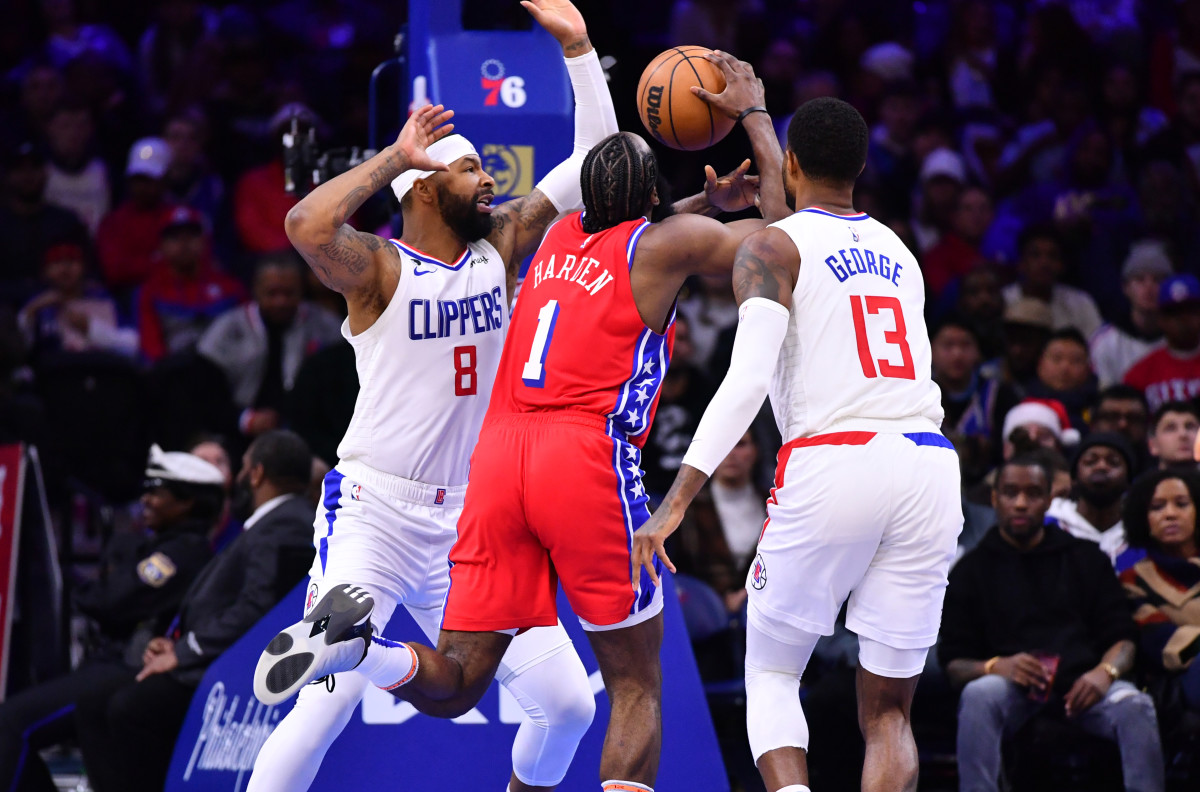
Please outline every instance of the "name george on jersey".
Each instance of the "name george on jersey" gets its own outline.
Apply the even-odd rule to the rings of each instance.
[[[502,329],[505,306],[499,286],[490,291],[459,299],[442,300],[412,299],[409,305],[409,338],[414,341],[484,333]]]
[[[559,267],[555,269],[555,255],[552,254],[548,262],[539,262],[530,271],[526,281],[532,280],[532,285],[536,287],[545,280],[560,279],[577,283],[583,287],[591,296],[595,295],[615,279],[606,268],[597,272],[592,280],[588,280],[594,268],[600,265],[599,261],[591,257],[566,254]]]
[[[861,274],[873,274],[883,278],[898,287],[898,282],[903,266],[898,262],[891,261],[888,256],[863,248],[852,247],[839,250],[837,255],[830,255],[824,261],[839,282],[844,282],[851,277]]]

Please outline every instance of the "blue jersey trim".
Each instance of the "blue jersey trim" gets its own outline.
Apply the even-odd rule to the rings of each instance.
[[[430,264],[454,271],[461,269],[465,263],[469,260],[471,251],[469,246],[465,249],[463,253],[453,265],[449,264],[419,251],[398,240],[393,239],[389,241],[405,254],[423,263]]]
[[[318,549],[318,554],[321,565],[322,574],[326,573],[329,539],[333,533],[338,510],[341,506],[341,486],[345,476],[335,468],[329,471],[324,480],[324,490],[322,503],[326,511],[327,532],[325,536],[321,538]]]
[[[954,448],[953,444],[941,434],[937,432],[918,432],[916,433],[905,433],[904,436],[919,446],[930,446],[947,448],[953,450]]]
[[[800,210],[800,212],[814,213],[841,220],[858,221],[869,219],[869,215],[865,213],[858,213],[854,215],[840,215],[816,208],[811,207]]]
[[[632,233],[627,245],[627,268],[631,270],[636,249],[637,244],[641,236],[651,223],[649,220],[644,220],[642,224],[637,227]]]

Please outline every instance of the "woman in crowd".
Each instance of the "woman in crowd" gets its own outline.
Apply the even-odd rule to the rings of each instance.
[[[1200,501],[1200,473],[1192,471],[1162,470],[1149,473],[1135,481],[1128,494],[1124,509],[1124,524],[1129,544],[1146,550],[1146,557],[1120,575],[1135,610],[1134,616],[1140,628],[1142,653],[1150,668],[1176,676],[1187,708],[1200,713],[1200,664],[1195,659],[1200,649],[1200,553],[1198,549],[1196,529],[1197,505]]]

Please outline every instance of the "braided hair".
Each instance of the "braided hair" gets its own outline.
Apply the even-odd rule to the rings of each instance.
[[[591,234],[643,216],[650,204],[657,179],[657,164],[653,153],[647,146],[640,148],[636,145],[637,137],[631,134],[618,132],[606,138],[591,149],[586,156],[581,169],[581,186],[585,210],[581,221],[584,232]]]

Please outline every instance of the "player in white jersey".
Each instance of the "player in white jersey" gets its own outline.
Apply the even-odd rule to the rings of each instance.
[[[590,147],[617,129],[611,98],[581,15],[568,0],[537,0],[524,6],[561,44],[576,98],[574,154],[550,172],[530,195],[491,208],[495,185],[472,145],[446,123],[453,114],[439,106],[420,109],[407,121],[396,143],[358,167],[316,188],[288,214],[287,235],[326,285],[345,295],[350,313],[341,331],[354,348],[360,389],[352,421],[338,450],[339,462],[325,479],[324,497],[315,522],[315,553],[302,633],[281,633],[263,656],[255,675],[255,695],[274,704],[302,688],[296,705],[261,748],[248,789],[254,792],[306,790],[326,751],[352,715],[368,683],[367,667],[336,675],[334,686],[292,684],[314,656],[285,653],[280,647],[348,629],[372,629],[346,610],[372,603],[371,623],[380,633],[398,604],[403,604],[429,638],[436,641],[449,578],[447,556],[455,537],[469,466],[499,362],[519,263],[534,250],[558,213],[581,206],[579,166]],[[561,624],[527,631],[513,641],[497,677],[527,713],[514,742],[510,790],[552,789],[565,775],[579,741],[591,723],[595,704],[585,670]],[[389,183],[400,200],[404,223],[403,237],[391,241],[352,229],[346,222],[366,199]]]
[[[962,524],[958,457],[939,430],[943,415],[938,388],[931,379],[931,348],[923,318],[924,286],[916,260],[890,229],[853,208],[853,188],[866,160],[868,129],[858,112],[842,101],[823,97],[802,105],[789,125],[784,177],[790,205],[799,212],[748,237],[738,249],[733,282],[740,309],[733,359],[722,385],[704,414],[679,473],[658,512],[635,534],[635,560],[652,572],[655,554],[673,571],[662,545],[703,483],[743,434],[768,393],[784,441],[757,555],[747,580],[749,617],[746,664],[748,737],[759,769],[769,792],[806,792],[808,729],[798,695],[801,676],[820,636],[831,634],[840,607],[847,599],[847,626],[859,635],[858,705],[860,726],[867,744],[862,790],[916,790],[917,754],[909,722],[912,697],[929,648],[936,642],[948,570]]]

